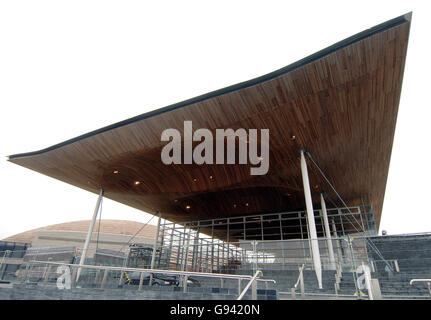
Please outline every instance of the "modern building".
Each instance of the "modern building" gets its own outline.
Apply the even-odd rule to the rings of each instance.
[[[5,279],[10,278],[11,275],[15,275],[16,272],[22,263],[27,249],[31,244],[23,242],[18,241],[18,242],[13,241],[1,240],[0,243],[0,282]]]
[[[75,257],[79,257],[82,251],[91,220],[75,221],[47,226],[23,232],[6,238],[0,241],[0,265],[0,280],[14,279],[17,271],[23,263],[31,260],[72,261]],[[121,265],[127,256],[130,245],[137,244],[153,248],[156,230],[155,226],[134,221],[106,219],[96,223],[89,243],[87,261],[103,260],[105,265]]]
[[[379,228],[399,104],[412,14],[406,14],[364,31],[272,73],[125,120],[60,143],[42,150],[8,156],[11,162],[99,195],[92,221],[96,221],[101,199],[105,197],[160,217],[155,235],[158,249],[169,258],[169,269],[224,273],[252,269],[259,263],[263,269],[291,270],[304,263],[312,269],[319,288],[325,288],[325,271],[331,271],[355,264],[355,258],[368,262],[372,255],[386,261],[371,240]],[[172,163],[166,164],[162,154],[169,143]],[[179,133],[180,149],[174,147],[175,132]],[[233,144],[234,156],[229,157],[229,142]],[[203,140],[210,143],[210,147],[202,147]],[[354,246],[350,241],[353,235],[357,239]],[[87,238],[95,231],[90,227]],[[262,168],[263,172],[256,174],[256,168]],[[206,157],[214,151],[214,158]],[[229,137],[227,129],[233,129]]]
[[[1,241],[3,241],[29,244],[33,248],[49,247],[54,248],[73,246],[79,249],[84,246],[85,240],[91,221],[87,220],[84,221],[75,221],[47,226],[23,232],[6,238]],[[90,244],[90,248],[94,248],[97,246],[107,249],[117,250],[121,248],[131,240],[131,243],[145,243],[151,245],[153,244],[156,230],[156,226],[133,221],[104,219],[99,221],[95,224]]]

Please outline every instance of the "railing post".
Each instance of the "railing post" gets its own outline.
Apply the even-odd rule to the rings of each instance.
[[[107,269],[105,269],[104,274],[101,285],[101,289],[104,289],[108,274],[109,270]]]
[[[305,297],[305,288],[303,274],[303,268],[301,268],[300,273],[300,283],[301,297]]]
[[[257,283],[256,279],[254,279],[251,286],[252,286],[252,300],[257,300]]]
[[[138,291],[141,291],[143,286],[144,274],[144,272],[141,272],[140,275],[140,279],[139,284]]]
[[[398,263],[398,260],[394,260],[395,271],[397,272],[401,272],[400,271]]]
[[[44,277],[43,284],[44,285],[46,285],[47,280],[48,282],[50,271],[51,273],[51,268],[52,266],[50,265],[46,267],[48,268],[47,269]]]
[[[75,281],[76,283],[78,268],[76,267],[72,267],[72,271],[71,284],[71,288],[74,288],[76,285]]]
[[[295,288],[291,288],[292,298],[294,300],[296,300],[296,292]]]
[[[238,295],[242,294],[241,293],[241,279],[238,279]]]
[[[26,263],[26,267],[22,276],[21,283],[25,283],[25,282],[27,278],[30,265],[29,263]]]
[[[186,274],[183,278],[183,292],[186,293],[187,293],[187,283],[188,277]]]
[[[100,271],[99,268],[96,272],[96,273],[94,281],[94,285],[96,286],[98,282],[100,274]]]

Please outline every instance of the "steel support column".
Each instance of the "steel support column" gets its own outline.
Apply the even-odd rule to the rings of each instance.
[[[161,220],[161,214],[162,213],[158,212],[158,219],[156,233],[154,241],[152,256],[150,268],[154,270],[155,258],[158,244]],[[149,285],[152,286],[153,274],[150,274]]]
[[[332,224],[333,236],[336,240],[335,241],[337,250],[338,258],[338,263],[343,263],[343,256],[341,248],[341,240],[338,238],[336,225],[335,221],[335,217],[331,219]]]
[[[318,282],[319,288],[322,289],[322,271],[320,255],[319,247],[316,228],[315,223],[313,207],[312,202],[311,191],[309,181],[307,166],[303,150],[301,150],[301,169],[304,191],[307,213],[307,219],[311,240],[312,253],[314,266]]]
[[[168,262],[167,269],[170,269],[172,256],[172,251],[174,239],[175,225],[176,225],[175,222],[171,228],[170,240],[168,252],[168,256],[167,260]]]
[[[93,215],[87,234],[83,250],[81,256],[79,265],[81,266],[85,264],[85,260],[87,255],[88,248],[90,243],[91,235],[92,235],[96,219],[100,209],[100,207],[104,192],[103,189],[100,189],[99,196],[97,200]],[[79,268],[77,272],[76,279],[76,283],[79,279],[80,273],[81,272],[81,268]]]
[[[322,213],[325,230],[325,234],[327,241],[328,250],[330,267],[331,269],[335,270],[336,268],[334,253],[332,241],[331,236],[331,232],[328,219],[325,201],[323,195],[323,193],[320,194]]]

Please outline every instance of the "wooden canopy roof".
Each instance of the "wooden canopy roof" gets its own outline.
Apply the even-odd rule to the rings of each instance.
[[[286,67],[261,77],[213,92],[126,120],[39,151],[9,156],[9,161],[95,193],[102,187],[107,198],[150,213],[161,212],[162,217],[176,222],[301,209],[305,208],[300,168],[300,148],[309,151],[347,204],[358,204],[361,198],[373,206],[377,225],[380,221],[399,102],[409,34],[411,13],[394,19],[362,32]],[[174,128],[182,132],[184,120],[192,120],[194,128],[207,128],[213,131],[217,128],[270,129],[270,157],[268,174],[261,176],[250,176],[250,165],[198,165],[194,164],[164,165],[161,160],[161,150],[166,143],[160,140],[163,129]],[[325,181],[313,166],[309,165],[310,182],[312,186],[316,208],[320,208],[318,192],[326,190],[328,199],[337,200]]]

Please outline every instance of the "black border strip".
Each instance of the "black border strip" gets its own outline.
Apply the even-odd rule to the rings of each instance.
[[[390,20],[371,28],[365,30],[346,39],[336,43],[311,55],[289,65],[265,75],[211,92],[180,102],[145,113],[90,132],[38,151],[16,154],[8,156],[9,160],[36,155],[48,152],[64,146],[95,135],[105,132],[148,118],[209,99],[238,90],[240,90],[272,79],[317,60],[340,49],[378,33],[399,25],[406,22],[411,21],[412,12],[408,13]]]

